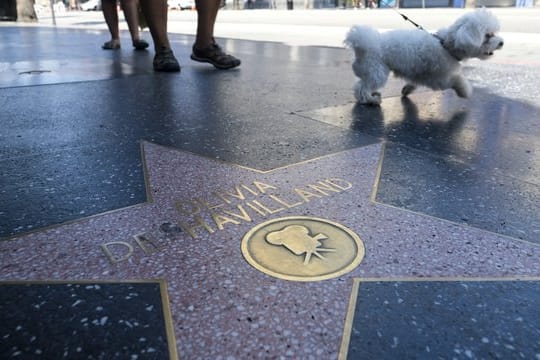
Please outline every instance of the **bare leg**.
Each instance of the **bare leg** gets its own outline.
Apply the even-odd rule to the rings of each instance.
[[[139,33],[139,29],[137,4],[135,0],[121,0],[121,4],[122,8],[131,36],[132,40],[135,41],[140,39]]]
[[[220,4],[220,0],[195,0],[198,14],[196,39],[193,48],[191,59],[196,61],[209,63],[220,69],[230,69],[240,65],[241,61],[233,56],[225,53],[215,42],[214,37],[214,26],[219,8]]]
[[[195,44],[195,47],[201,49],[206,48],[212,44],[213,44],[214,30],[214,26],[219,8],[220,0],[196,0],[196,6],[198,15],[197,24],[197,32]]]
[[[156,51],[163,49],[170,49],[170,44],[168,38],[167,31],[168,9],[166,0],[140,0],[141,7],[149,27]]]
[[[167,31],[167,26],[168,8],[166,0],[140,0],[141,8],[151,33],[154,44],[155,52],[153,63],[153,67],[155,71],[170,72],[180,72],[180,66],[174,55],[169,42]]]
[[[119,31],[118,16],[116,5],[116,0],[102,0],[102,9],[103,15],[111,35],[111,41],[104,44],[103,48],[111,49],[120,47]],[[111,47],[107,47],[108,43]]]

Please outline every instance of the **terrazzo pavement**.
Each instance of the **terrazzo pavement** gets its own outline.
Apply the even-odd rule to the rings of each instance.
[[[87,280],[92,279],[163,279],[167,281],[177,343],[182,358],[216,358],[227,355],[241,358],[282,356],[326,358],[336,357],[340,346],[352,279],[359,277],[384,278],[419,277],[527,277],[539,275],[540,265],[536,260],[540,252],[536,245],[373,202],[371,196],[377,172],[382,145],[373,145],[266,172],[255,171],[145,142],[143,146],[152,202],[2,242],[2,278],[7,279],[43,280],[56,279]],[[333,220],[350,228],[360,236],[366,248],[365,258],[357,269],[336,279],[319,282],[300,283],[276,279],[259,272],[246,263],[240,251],[240,238],[254,225],[268,218],[300,214]],[[250,214],[251,220],[225,224],[219,231],[206,210],[205,219],[215,232],[211,233],[199,227],[194,238],[186,232],[166,232],[167,224],[177,224],[183,217],[176,209],[176,202],[189,202],[194,196],[216,206],[216,192],[221,193],[240,185],[253,186],[254,181],[269,185],[265,193],[253,194],[238,203],[257,199],[277,214]],[[335,179],[338,173],[340,180],[351,184],[348,190],[326,196],[320,194],[291,209],[278,210],[268,197],[273,194],[291,205],[300,203],[294,189],[307,189],[308,185],[327,179]],[[114,242],[130,243],[135,251],[126,259],[112,264],[102,246]],[[127,247],[110,245],[113,259],[125,258]],[[141,233],[155,245],[145,244],[146,253],[133,239]],[[185,222],[195,221],[188,217]]]
[[[538,82],[536,66],[520,65],[508,70],[507,64],[470,62],[465,73],[473,80],[476,96],[468,100],[456,99],[452,93],[434,93],[421,88],[408,102],[398,98],[402,82],[392,78],[383,92],[384,102],[379,110],[359,107],[352,100],[351,56],[346,49],[290,46],[282,44],[225,39],[223,43],[243,60],[241,69],[225,73],[187,61],[191,36],[171,35],[174,46],[183,66],[182,74],[154,74],[150,70],[151,54],[103,53],[95,44],[95,32],[2,26],[3,44],[19,44],[1,52],[2,151],[1,199],[0,285],[88,284],[159,281],[166,285],[163,319],[156,319],[156,328],[173,335],[160,337],[176,350],[168,354],[183,359],[271,358],[326,359],[353,357],[357,349],[370,350],[365,338],[355,336],[363,323],[351,317],[357,308],[362,317],[379,321],[381,333],[391,323],[399,330],[408,328],[393,311],[382,311],[387,301],[403,299],[392,289],[417,284],[429,293],[442,296],[446,309],[452,310],[459,299],[479,311],[498,308],[490,300],[499,285],[516,284],[504,306],[513,311],[524,301],[537,304],[536,289],[540,280],[538,204]],[[324,281],[288,281],[268,275],[248,264],[240,249],[245,234],[262,222],[293,216],[306,216],[335,222],[358,234],[366,251],[360,264],[349,272]],[[447,333],[449,350],[436,340],[429,346],[461,358],[490,354],[482,336],[464,339],[459,330]],[[539,313],[532,311],[519,323],[502,327],[496,336],[537,338]],[[22,344],[14,343],[19,327],[33,322],[21,315],[21,325],[0,325],[1,353],[13,357]],[[414,338],[384,335],[377,344],[390,359],[397,337],[402,350],[415,354]],[[524,347],[538,358],[538,341],[519,341],[505,353],[519,357]],[[468,287],[470,282],[481,284],[480,299],[461,297],[452,287]],[[413,291],[403,317],[419,312],[430,320],[431,305],[415,308]],[[363,296],[361,280],[382,290],[380,297]],[[68,49],[46,47],[60,39],[73,45]],[[490,193],[489,199],[470,197],[466,190]],[[114,336],[105,339],[104,348],[116,353]],[[26,77],[19,73],[37,68],[51,71]],[[157,358],[136,346],[136,358]],[[76,65],[60,70],[65,59],[81,59]],[[340,256],[325,252],[326,259],[335,260]],[[159,301],[153,293],[146,307]],[[433,326],[445,328],[447,317]],[[35,47],[32,61],[24,54]],[[101,301],[88,298],[97,308]],[[509,85],[508,76],[518,80]]]

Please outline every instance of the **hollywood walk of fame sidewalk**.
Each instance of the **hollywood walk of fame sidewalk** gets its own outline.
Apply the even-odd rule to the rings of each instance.
[[[533,334],[538,331],[539,237],[539,104],[537,64],[510,56],[466,63],[465,73],[475,87],[471,100],[421,89],[407,100],[399,98],[402,83],[393,77],[384,89],[381,108],[364,107],[354,103],[352,93],[351,55],[347,49],[246,40],[218,39],[243,60],[242,68],[224,73],[188,60],[192,35],[170,35],[183,68],[181,74],[156,74],[151,71],[152,52],[105,52],[98,47],[108,35],[102,30],[2,25],[0,96],[2,121],[0,215],[1,334],[0,355],[55,353],[153,358],[168,353],[171,358],[337,358],[360,353],[389,357],[393,348],[413,354],[495,354],[506,359],[520,352],[534,357],[540,350]],[[255,244],[276,255],[271,263],[257,262],[258,254],[242,252]],[[445,334],[419,348],[424,333],[435,334],[436,329],[452,329]],[[290,234],[281,244],[268,234]],[[245,236],[264,233],[259,242]],[[434,314],[432,303],[444,305]],[[356,238],[345,247],[339,242]],[[503,303],[493,294],[505,294]],[[94,335],[115,332],[116,337]]]
[[[374,202],[371,198],[379,164],[380,145],[373,145],[266,172],[252,170],[149,143],[143,143],[145,162],[148,168],[148,183],[151,202],[42,231],[2,243],[2,278],[7,279],[44,280],[57,279],[83,280],[166,279],[177,344],[182,358],[232,356],[240,358],[279,354],[302,357],[312,355],[317,358],[335,357],[340,346],[352,279],[359,277],[394,279],[417,277],[476,278],[533,277],[540,273],[538,246],[495,234]],[[365,258],[356,269],[337,278],[320,282],[295,282],[276,279],[256,270],[245,261],[240,249],[242,237],[253,226],[268,219],[292,216],[299,214],[316,218],[331,219],[351,229],[360,236],[365,247]],[[201,227],[194,214],[199,215],[206,225]],[[184,223],[183,231],[170,225]],[[334,261],[331,254],[324,254],[327,261]],[[239,217],[241,204],[247,210]],[[250,209],[248,204],[259,204]]]

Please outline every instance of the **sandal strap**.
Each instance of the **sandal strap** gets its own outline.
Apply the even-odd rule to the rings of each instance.
[[[235,67],[240,65],[240,60],[230,54],[226,54],[218,44],[214,41],[211,45],[203,49],[198,49],[193,45],[193,52],[191,58],[197,61],[210,63],[216,67],[222,69],[227,69]]]
[[[179,64],[172,50],[167,48],[164,48],[157,51],[154,58],[153,63],[153,67],[155,71],[168,72],[179,72],[181,69]]]
[[[132,40],[133,47],[137,50],[143,50],[149,47],[149,43],[142,39]]]
[[[111,40],[106,42],[102,45],[102,49],[111,50],[115,49],[119,49],[120,47],[120,42],[115,40]]]

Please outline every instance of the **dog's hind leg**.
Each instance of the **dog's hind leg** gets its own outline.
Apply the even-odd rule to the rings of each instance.
[[[468,81],[469,80],[465,79],[462,75],[457,75],[452,78],[451,83],[451,87],[456,93],[459,97],[465,98],[469,98],[472,93],[472,87]]]
[[[407,84],[402,88],[401,95],[402,93],[402,97],[406,97],[410,94],[417,88],[416,85],[411,84]]]
[[[382,102],[381,94],[378,90],[382,88],[385,84],[389,75],[389,69],[384,65],[380,59],[375,56],[366,56],[364,62],[356,61],[353,64],[353,72],[360,78],[356,84],[355,83],[354,92],[355,96],[358,102],[364,104],[378,105]]]

